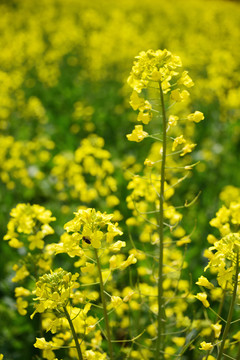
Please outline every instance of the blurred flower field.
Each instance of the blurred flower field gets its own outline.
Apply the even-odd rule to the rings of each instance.
[[[240,195],[239,153],[240,149],[240,7],[239,1],[209,0],[130,1],[43,0],[38,2],[27,0],[0,1],[0,221],[1,225],[0,340],[0,358],[9,360],[32,359],[82,359],[86,360],[157,359],[209,360],[240,359],[239,305]]]

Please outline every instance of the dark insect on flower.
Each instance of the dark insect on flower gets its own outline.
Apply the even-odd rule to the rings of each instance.
[[[88,237],[84,236],[82,238],[87,244],[91,244],[91,241]]]

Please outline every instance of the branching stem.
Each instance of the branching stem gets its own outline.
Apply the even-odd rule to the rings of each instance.
[[[77,335],[75,329],[73,325],[73,323],[66,307],[67,306],[63,307],[65,315],[69,324],[76,347],[77,352],[78,354],[78,358],[79,360],[83,360],[83,358],[80,346]]]
[[[103,307],[104,318],[106,329],[109,352],[110,359],[113,360],[113,351],[111,339],[110,328],[107,310],[106,300],[105,298],[103,281],[100,262],[97,249],[94,249],[95,255],[97,261],[98,273],[99,273],[100,287],[101,298]]]
[[[162,287],[163,279],[163,256],[164,234],[164,215],[163,217],[164,211],[163,207],[164,201],[164,196],[165,168],[166,156],[167,134],[167,123],[163,92],[162,89],[161,82],[159,82],[160,95],[160,99],[162,110],[162,118],[163,122],[162,129],[162,159],[161,168],[160,191],[160,206],[158,219],[159,231],[159,241],[160,239],[159,248],[159,257],[158,280],[158,330],[156,348],[156,352],[155,359],[158,360],[162,358],[163,344],[164,322],[165,324],[164,314],[164,310],[163,306],[164,302],[163,295],[163,285]]]

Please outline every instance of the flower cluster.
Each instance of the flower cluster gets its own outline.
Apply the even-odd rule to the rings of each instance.
[[[230,327],[232,319],[236,297],[239,297],[239,289],[238,284],[239,280],[240,258],[240,244],[239,217],[238,213],[240,204],[239,189],[232,186],[228,186],[221,192],[220,197],[225,203],[217,213],[215,218],[210,221],[210,225],[218,229],[220,234],[219,240],[212,234],[208,235],[208,241],[213,245],[206,249],[204,255],[209,259],[208,264],[204,270],[209,270],[211,275],[216,277],[217,282],[214,280],[215,285],[202,275],[196,283],[201,289],[206,288],[210,292],[208,301],[208,295],[206,291],[199,293],[195,296],[207,308],[211,308],[216,302],[220,302],[216,315],[215,322],[210,323],[210,327],[206,328],[202,335],[205,336],[211,336],[211,342],[207,344],[204,340],[201,344],[200,350],[204,350],[210,352],[214,351],[220,337],[222,337],[220,350],[218,350],[218,355],[217,359],[220,359],[222,352],[230,348],[230,338],[232,337],[231,355],[236,352],[234,339],[237,339],[237,334],[234,334],[234,328]],[[227,320],[224,320],[222,316],[223,308],[227,295],[229,299],[228,314]],[[223,319],[226,324],[221,324]],[[224,331],[221,330],[224,325]],[[215,338],[215,343],[212,342]],[[210,299],[212,304],[210,306]]]
[[[11,247],[18,248],[25,246],[30,250],[39,249],[43,249],[44,245],[44,239],[47,235],[55,233],[54,232],[53,228],[48,224],[53,221],[57,219],[52,216],[51,210],[47,210],[43,207],[39,205],[22,204],[18,204],[16,208],[12,209],[11,214],[11,219],[8,224],[8,233],[4,236],[4,240],[8,240]],[[24,237],[27,241],[23,241]]]
[[[86,210],[78,210],[75,214],[74,219],[65,224],[64,228],[67,232],[72,233],[72,238],[76,241],[82,240],[82,243],[91,244],[95,248],[100,248],[103,240],[105,239],[108,244],[111,244],[115,236],[122,235],[122,232],[117,228],[117,224],[112,224],[111,220],[113,216],[90,208]]]
[[[30,300],[32,296],[30,289],[32,288],[32,278],[36,279],[51,268],[52,262],[52,256],[45,245],[45,236],[55,233],[53,229],[50,225],[50,222],[57,220],[52,215],[51,211],[39,205],[19,204],[10,211],[11,218],[8,224],[8,229],[7,233],[4,237],[4,240],[7,240],[10,246],[16,249],[21,249],[22,255],[18,263],[14,264],[13,269],[15,271],[15,275],[12,279],[13,282],[24,284],[24,286],[15,287],[16,306],[20,315],[26,315]]]
[[[25,141],[17,141],[11,136],[5,136],[1,135],[0,138],[1,147],[0,154],[0,180],[6,185],[9,190],[15,189],[16,185],[31,189],[45,177],[43,170],[44,166],[48,163],[51,156],[50,152],[54,147],[54,143],[49,139],[42,137],[37,140]]]
[[[130,75],[128,79],[128,84],[134,89],[130,99],[130,104],[134,110],[139,110],[137,120],[147,125],[153,117],[153,113],[159,113],[158,106],[156,103],[156,98],[159,97],[159,92],[160,88],[164,95],[168,94],[169,100],[173,103],[179,103],[188,99],[190,93],[182,87],[188,88],[192,87],[194,84],[187,71],[182,71],[182,66],[181,59],[177,56],[165,49],[156,51],[150,50],[141,52],[136,58]],[[142,125],[136,125],[132,133],[127,135],[128,140],[139,142],[149,135],[144,131]],[[175,138],[174,148],[179,144],[185,143],[181,157],[192,151],[196,144],[187,143],[181,134],[181,143]],[[187,116],[187,121],[197,123],[204,119],[203,113],[196,111]],[[175,126],[179,119],[179,117],[175,115],[170,115],[168,122],[169,127]]]
[[[60,315],[65,307],[69,304],[71,293],[73,290],[79,286],[76,282],[77,277],[78,278],[79,274],[77,273],[73,275],[70,273],[60,268],[52,272],[51,272],[40,277],[36,284],[36,289],[33,293],[37,296],[34,300],[38,302],[38,303],[34,312],[31,316],[31,319],[37,313],[42,313],[48,310],[57,310]]]
[[[100,197],[105,198],[108,207],[113,208],[119,204],[119,199],[114,194],[117,190],[117,186],[115,178],[113,177],[114,167],[110,159],[111,155],[104,147],[104,139],[96,135],[92,134],[84,139],[74,153],[58,153],[53,159],[54,165],[51,172],[55,183],[55,190],[57,191],[59,200],[65,201],[70,198],[80,200],[85,203],[89,204],[90,202],[95,201]]]

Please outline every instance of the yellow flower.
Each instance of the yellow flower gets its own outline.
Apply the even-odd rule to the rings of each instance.
[[[139,142],[143,140],[147,135],[148,137],[148,133],[144,131],[143,130],[143,126],[141,125],[135,125],[135,129],[131,132],[133,133],[127,135],[127,139],[130,141],[134,141]]]
[[[203,303],[203,304],[206,308],[210,306],[210,305],[207,299],[207,294],[205,293],[198,293],[195,297]]]
[[[239,341],[240,341],[240,331],[239,331],[233,335],[233,338]]]
[[[173,337],[172,340],[177,346],[181,347],[185,344],[186,340],[186,338],[184,337]]]
[[[211,327],[214,331],[215,338],[219,338],[219,337],[221,333],[222,325],[218,323],[214,324],[211,324]]]
[[[15,290],[15,295],[16,297],[25,296],[29,296],[31,293],[29,290],[22,287],[16,287]]]
[[[23,297],[18,297],[16,301],[17,309],[19,313],[19,314],[23,316],[27,314],[27,311],[25,309],[27,308],[28,304],[29,303],[21,298]]]
[[[189,121],[195,122],[198,123],[204,119],[204,116],[202,112],[196,111],[195,112],[189,115],[187,116],[189,117],[187,117]]]
[[[172,91],[171,92],[171,99],[177,102],[181,102],[186,100],[189,96],[189,94],[187,90],[182,90],[184,91],[180,92],[180,89],[176,89]]]
[[[192,152],[193,149],[195,148],[196,144],[188,144],[190,143],[186,144],[182,150],[182,154],[181,152],[180,156],[184,156],[186,154]]]
[[[122,241],[121,242],[120,240],[112,244],[109,248],[109,250],[113,252],[117,252],[120,251],[121,247],[125,247],[126,246],[126,242]]]
[[[152,167],[154,165],[154,161],[153,163],[150,159],[146,158],[144,162],[144,166],[145,165],[149,167]]]
[[[122,270],[124,270],[124,269],[132,264],[134,264],[138,261],[137,260],[134,255],[135,254],[131,254],[131,256],[130,254],[126,261],[125,261],[118,267]]]
[[[194,83],[188,74],[188,72],[187,71],[183,71],[181,78],[178,80],[178,84],[182,84],[189,88],[190,87],[194,86]]]
[[[130,99],[130,104],[134,110],[138,110],[140,107],[144,105],[145,100],[143,98],[139,97],[138,93],[135,91],[133,91],[131,96]]]
[[[48,343],[45,339],[46,338],[41,337],[43,338],[36,338],[36,342],[34,343],[34,347],[38,348],[42,350],[48,350],[52,349],[52,346],[49,341]]]
[[[175,151],[176,147],[181,144],[186,143],[186,141],[183,137],[183,135],[178,136],[180,137],[175,138],[172,146],[172,151]]]
[[[191,243],[191,238],[190,240],[189,236],[186,236],[182,238],[176,242],[177,247],[178,246],[182,246],[185,245],[189,243]]]
[[[118,296],[112,296],[111,299],[111,304],[113,308],[117,308],[118,307],[122,304],[123,300]]]
[[[96,264],[92,263],[86,262],[86,266],[81,268],[82,273],[92,273],[94,271],[95,265]]]
[[[176,126],[177,124],[177,120],[178,122],[179,118],[178,116],[170,115],[168,120],[168,124],[171,126]]]
[[[137,117],[137,121],[139,121],[143,123],[144,124],[148,124],[152,118],[152,114],[148,111],[143,111],[141,109]]]
[[[164,359],[169,359],[173,358],[170,356],[176,353],[176,349],[175,348],[170,346],[166,346],[164,353]]]
[[[16,271],[16,275],[12,279],[13,282],[18,282],[22,280],[30,274],[26,267],[26,265],[23,265],[23,266],[19,268],[19,267],[16,263],[13,267],[13,271],[14,270]]]
[[[201,276],[196,283],[197,285],[205,287],[209,289],[215,288],[214,287],[214,285],[213,284],[209,282],[207,278],[203,276]]]
[[[120,200],[115,195],[111,195],[107,197],[106,200],[107,204],[109,207],[113,207],[119,204],[120,202]]]
[[[207,343],[204,341],[200,343],[200,348],[198,349],[207,351],[212,349],[213,347],[212,343],[210,342],[211,343]]]

